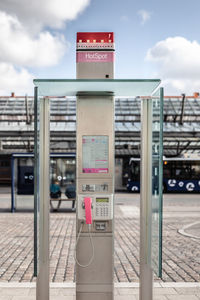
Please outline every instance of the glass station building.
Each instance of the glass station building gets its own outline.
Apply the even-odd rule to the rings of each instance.
[[[0,175],[0,185],[11,184],[11,158],[15,156],[18,172],[30,174],[33,167],[33,155],[23,156],[22,154],[33,153],[34,147],[34,98],[29,96],[21,97],[16,97],[13,93],[12,97],[0,97]],[[200,158],[200,99],[197,95],[191,96],[183,96],[177,97],[164,97],[164,121],[163,125],[164,133],[164,157],[169,158],[176,157],[183,158],[187,157]],[[51,111],[51,128],[50,146],[52,155],[51,160],[52,178],[57,178],[63,186],[74,177],[75,167],[76,137],[76,99],[72,97],[53,97],[50,99]],[[129,98],[116,98],[115,103],[115,172],[116,190],[126,189],[131,158],[139,158],[140,148],[140,104],[141,100],[139,97],[133,100]],[[27,180],[32,180],[27,177]]]

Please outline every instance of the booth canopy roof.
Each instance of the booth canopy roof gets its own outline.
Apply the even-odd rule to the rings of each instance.
[[[112,92],[116,97],[122,97],[151,96],[156,89],[159,85],[161,81],[158,79],[35,79],[34,83],[38,88],[38,96],[58,96],[56,97],[64,96],[75,96],[81,92]]]

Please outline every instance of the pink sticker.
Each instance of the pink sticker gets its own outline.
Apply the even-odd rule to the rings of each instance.
[[[82,52],[77,52],[76,55],[76,60],[77,64],[79,62],[114,62],[114,52],[98,51],[84,51]]]
[[[108,168],[83,168],[83,173],[108,173]]]

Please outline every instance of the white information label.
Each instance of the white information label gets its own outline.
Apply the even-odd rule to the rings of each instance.
[[[108,136],[83,136],[82,141],[82,152],[83,164],[82,169],[83,173],[108,173]]]

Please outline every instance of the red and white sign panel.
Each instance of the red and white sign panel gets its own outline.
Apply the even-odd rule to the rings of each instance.
[[[82,62],[114,62],[114,33],[112,32],[78,32],[77,35],[77,50],[76,61],[77,63]]]
[[[114,33],[112,32],[78,32],[77,35],[77,43],[114,43]]]

